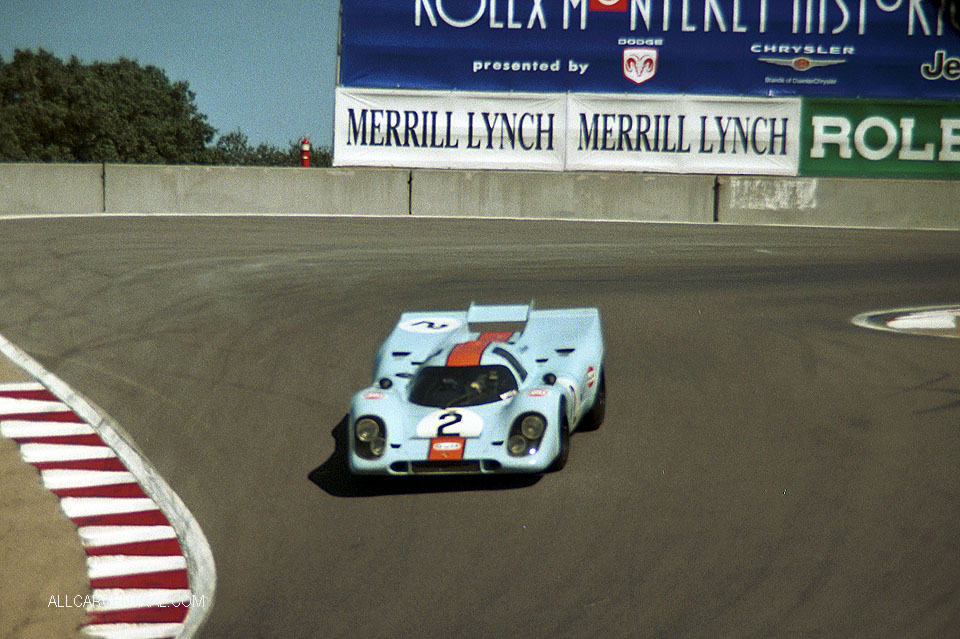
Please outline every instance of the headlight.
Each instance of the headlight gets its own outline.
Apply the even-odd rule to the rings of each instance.
[[[527,440],[539,440],[542,436],[546,425],[544,420],[541,416],[534,414],[530,414],[523,418],[520,425],[520,432]]]
[[[376,439],[380,434],[379,424],[371,418],[363,418],[358,420],[355,427],[356,431],[356,436],[358,440],[365,443],[369,443]]]
[[[360,457],[371,460],[383,457],[387,445],[385,428],[379,418],[369,417],[362,417],[356,421],[354,426],[355,450]]]
[[[530,412],[522,415],[513,422],[507,442],[507,449],[509,454],[516,457],[521,457],[536,452],[544,435],[547,423],[546,418],[539,414]]]
[[[375,437],[369,444],[369,450],[371,455],[375,457],[379,457],[383,455],[386,445],[386,440],[382,437]]]
[[[529,444],[526,438],[520,435],[513,435],[508,439],[507,446],[509,453],[514,456],[521,456],[527,453]]]

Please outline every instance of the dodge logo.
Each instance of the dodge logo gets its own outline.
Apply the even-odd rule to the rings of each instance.
[[[653,78],[657,71],[658,55],[658,50],[650,48],[627,48],[623,50],[623,73],[626,78],[638,85],[643,83]]]

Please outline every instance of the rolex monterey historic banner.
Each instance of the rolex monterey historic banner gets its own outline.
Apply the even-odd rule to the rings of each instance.
[[[960,93],[960,37],[952,5],[934,0],[346,0],[342,5],[341,48],[335,124],[335,163],[341,165],[558,170],[598,170],[795,175],[799,173],[956,177],[952,121]],[[889,118],[919,99],[925,103],[913,129]],[[846,129],[824,108],[846,112],[849,101],[856,101],[848,142],[842,141]],[[870,104],[882,105],[875,116],[868,112]],[[877,150],[907,148],[883,156]]]

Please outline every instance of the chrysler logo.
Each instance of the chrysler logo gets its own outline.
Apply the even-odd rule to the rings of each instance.
[[[797,71],[806,71],[818,67],[829,66],[844,63],[846,59],[813,59],[803,56],[792,58],[780,58],[762,57],[757,60],[767,63],[790,67]]]

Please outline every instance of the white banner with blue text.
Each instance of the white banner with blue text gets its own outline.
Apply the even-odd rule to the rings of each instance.
[[[796,175],[798,171],[801,104],[800,98],[746,98],[721,96],[504,93],[339,88],[336,94],[334,165],[343,166],[468,169],[578,170],[695,173]]]

